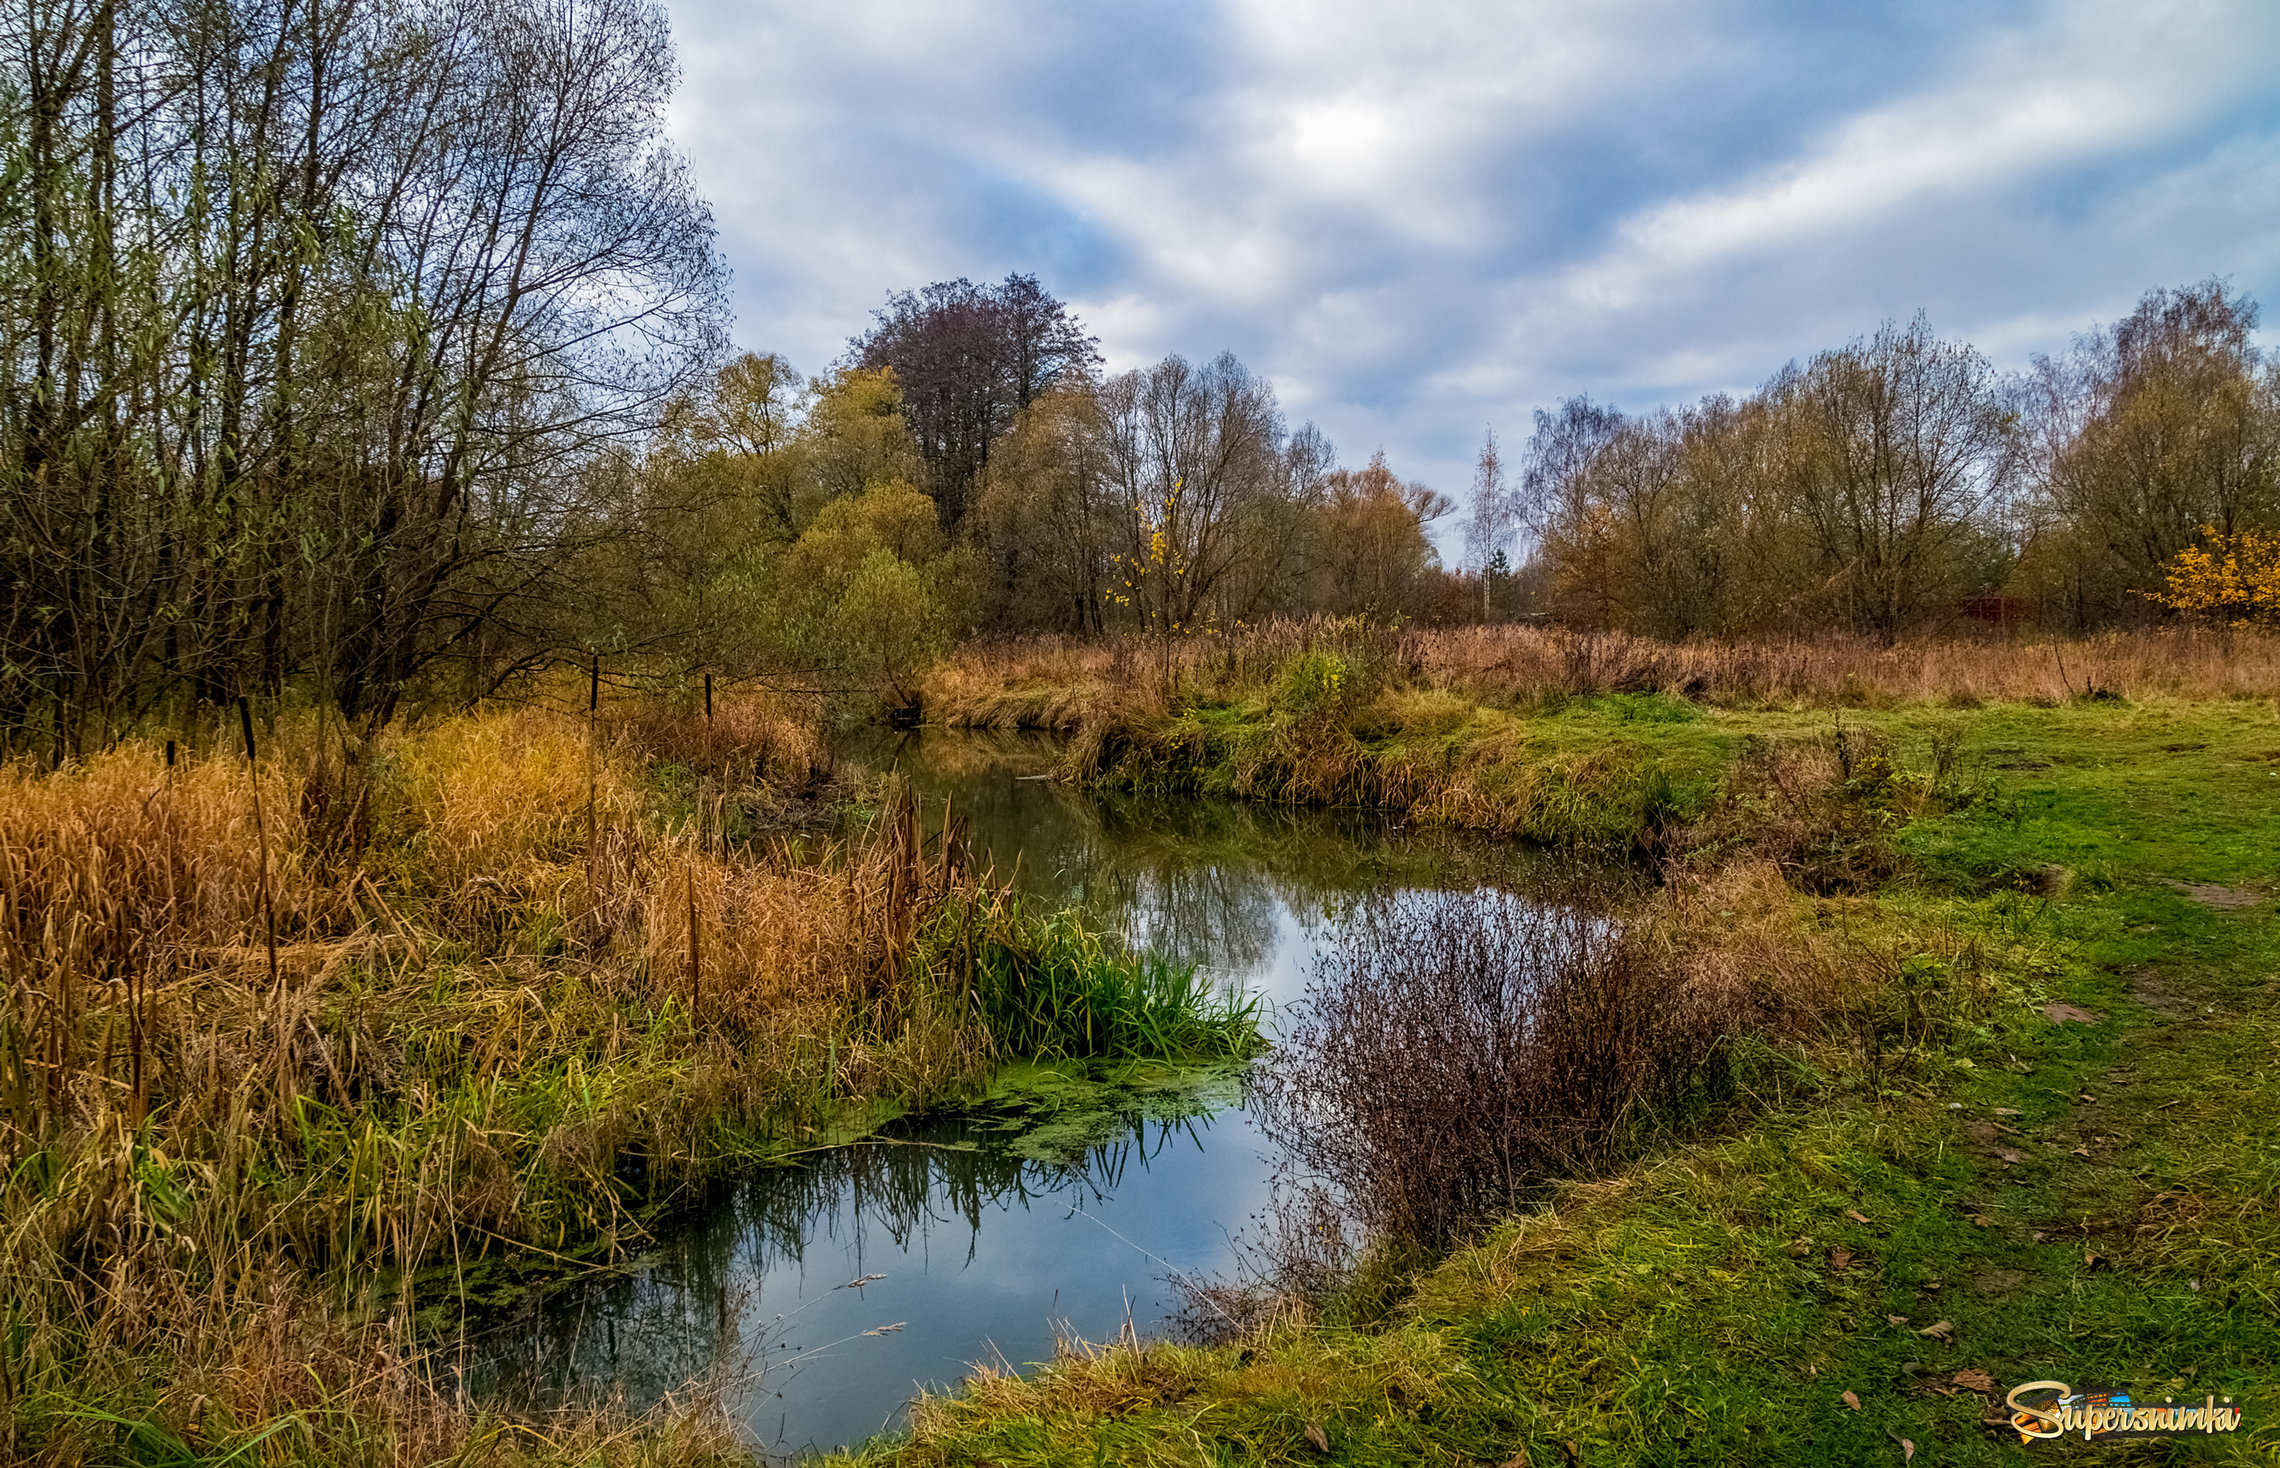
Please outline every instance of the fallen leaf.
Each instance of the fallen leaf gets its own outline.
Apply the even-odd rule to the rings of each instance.
[[[1984,1393],[1993,1393],[1996,1384],[1990,1374],[1982,1370],[1973,1368],[1956,1372],[1951,1379],[1956,1385]]]
[[[2032,1234],[2032,1240],[2037,1243],[2046,1241],[2049,1236],[2047,1232],[2042,1230],[2035,1230]]]
[[[1952,1322],[1944,1319],[1917,1331],[1918,1335],[1938,1338],[1942,1340],[1953,1340],[1954,1328]]]
[[[1887,1320],[1888,1324],[1896,1327],[1904,1324],[1908,1321],[1909,1317],[1902,1315],[1887,1315]]]
[[[1843,1270],[1848,1268],[1854,1257],[1851,1251],[1840,1248],[1830,1248],[1828,1255],[1830,1266],[1837,1270]]]
[[[1854,1209],[1847,1209],[1844,1216],[1860,1224],[1868,1224],[1872,1221],[1862,1213]]]
[[[1842,1399],[1851,1410],[1858,1411],[1862,1409],[1858,1397],[1854,1392],[1848,1390],[1842,1393]]]
[[[2086,1146],[2079,1146],[2072,1150],[2072,1155],[2088,1158],[2092,1155]]]
[[[1522,1446],[1504,1463],[1503,1468],[1531,1468],[1531,1460],[1526,1448]]]
[[[2019,1109],[2004,1107],[1994,1107],[1993,1115],[2009,1117],[2016,1117],[2023,1114]]]
[[[1996,1155],[2007,1165],[2015,1165],[2020,1163],[2024,1160],[2021,1154],[2015,1150],[2006,1149],[1998,1151]]]
[[[1329,1443],[1324,1429],[1317,1423],[1309,1422],[1304,1431],[1305,1438],[1319,1451],[1325,1453],[1329,1452]]]
[[[2085,1250],[2084,1260],[2086,1269],[2095,1269],[2102,1264],[2110,1264],[2110,1260],[2106,1257],[2089,1250]]]
[[[2086,1093],[2079,1093],[2078,1099],[2083,1102],[2095,1104],[2096,1098],[2093,1094]]]
[[[2100,1023],[2099,1017],[2093,1013],[2070,1004],[2054,1003],[2042,1007],[2040,1012],[2055,1024],[2072,1022],[2090,1025]]]
[[[1915,1450],[1915,1445],[1912,1440],[1903,1438],[1900,1442],[1904,1455],[1904,1463],[1912,1461]]]

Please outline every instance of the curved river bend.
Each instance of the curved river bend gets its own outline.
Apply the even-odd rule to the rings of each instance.
[[[902,1126],[891,1139],[748,1177],[708,1212],[685,1221],[631,1272],[574,1281],[529,1306],[477,1346],[475,1378],[484,1393],[520,1403],[608,1400],[637,1411],[693,1391],[717,1391],[763,1450],[792,1459],[894,1430],[916,1390],[948,1388],[978,1364],[1019,1369],[1051,1359],[1057,1339],[1111,1340],[1126,1328],[1160,1332],[1174,1303],[1171,1279],[1229,1272],[1235,1234],[1267,1201],[1273,1161],[1226,1072],[1176,1075],[1141,1067],[1125,1111],[1077,1139],[1021,1131],[1020,1087],[1009,1106]],[[1540,884],[1511,848],[1397,826],[1358,812],[1295,810],[1216,800],[1099,798],[1045,781],[1054,750],[1040,740],[927,732],[882,740],[857,752],[865,763],[896,766],[919,790],[935,823],[945,805],[965,820],[975,855],[1047,906],[1079,906],[1098,924],[1283,1007],[1300,996],[1311,964],[1366,893]]]

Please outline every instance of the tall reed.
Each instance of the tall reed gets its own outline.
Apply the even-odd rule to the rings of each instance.
[[[1004,1053],[1045,1058],[1146,1057],[1151,1058],[1246,1057],[1260,1048],[1258,999],[1220,991],[1191,964],[1176,963],[1154,954],[1129,952],[1097,935],[1070,913],[1037,914],[1012,897],[993,893],[960,919],[951,940],[963,940],[969,960],[961,970],[977,1018]]]

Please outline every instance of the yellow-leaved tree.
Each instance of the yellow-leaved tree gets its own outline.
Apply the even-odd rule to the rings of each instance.
[[[2246,530],[2227,535],[2205,526],[2202,544],[2185,548],[2163,566],[2166,587],[2145,594],[2158,604],[2194,619],[2238,624],[2280,624],[2280,534]]]

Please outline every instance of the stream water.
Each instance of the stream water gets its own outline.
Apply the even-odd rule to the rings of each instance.
[[[917,1390],[947,1388],[978,1365],[1019,1369],[1051,1359],[1057,1338],[1097,1341],[1163,1329],[1178,1274],[1207,1277],[1232,1268],[1234,1234],[1267,1202],[1273,1161],[1226,1072],[1174,1075],[1144,1067],[1131,1078],[1130,1106],[1074,1143],[1023,1135],[1003,1110],[901,1126],[890,1140],[825,1154],[809,1165],[762,1171],[677,1230],[633,1270],[557,1288],[485,1340],[479,1374],[487,1390],[532,1403],[610,1399],[636,1411],[696,1389],[716,1391],[762,1449],[792,1459],[895,1429]],[[932,824],[947,810],[964,819],[975,856],[1046,905],[1074,905],[1130,941],[1197,964],[1215,980],[1285,1008],[1302,993],[1312,957],[1333,941],[1363,893],[1530,883],[1511,848],[1408,829],[1357,812],[1301,811],[1209,799],[1103,799],[1043,780],[1055,753],[1043,741],[927,732],[885,739],[852,752],[861,762],[898,767],[926,799]]]

